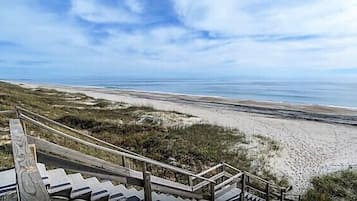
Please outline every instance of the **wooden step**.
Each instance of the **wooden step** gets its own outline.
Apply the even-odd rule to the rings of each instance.
[[[98,179],[94,177],[90,177],[92,178],[85,179],[85,184],[89,186],[91,190],[91,196],[90,200],[93,201],[107,201],[109,197],[109,193],[108,190],[105,189],[98,180]]]
[[[221,195],[217,198],[215,199],[218,201],[223,201],[239,199],[240,197],[241,189],[237,188],[233,188],[231,189],[222,195]],[[224,187],[221,191],[224,191],[225,189]],[[219,192],[219,191],[217,192],[218,194]]]
[[[38,163],[36,164],[42,180],[44,183],[46,188],[48,188],[50,184],[49,181],[48,175],[45,165],[42,163]]]
[[[245,195],[245,197],[246,197],[248,201],[264,201],[266,200],[257,196],[247,192]]]
[[[140,200],[138,197],[134,196],[129,196],[131,197],[127,197],[126,200],[127,201],[142,201],[144,200]]]
[[[11,169],[5,170],[0,172],[0,196],[8,193],[14,191],[16,191],[16,184],[17,186],[16,177],[15,169],[13,168]]]
[[[231,189],[225,193],[221,195],[217,198],[215,199],[218,201],[239,201],[240,199],[241,189],[237,188],[233,188]],[[259,197],[247,192],[245,192],[245,197],[247,201],[265,201],[265,199]],[[216,192],[216,194],[218,193],[219,195],[220,191],[225,191],[225,188],[222,188],[221,190]],[[228,185],[226,188],[229,188]]]
[[[71,189],[72,191],[72,186],[69,179],[64,170],[64,169],[59,168],[59,169],[48,170],[47,172],[48,174],[49,186],[48,191],[51,196],[59,196],[70,197]]]
[[[128,200],[136,201],[137,200],[144,200],[144,194],[143,190],[139,191],[138,191],[134,188],[130,188],[132,189],[128,189],[128,190],[125,196],[126,196]]]
[[[91,190],[88,184],[87,186],[81,174],[79,173],[75,173],[77,174],[72,174],[68,175],[68,177],[70,181],[72,186],[72,190],[70,196],[71,199],[77,199],[90,200],[91,194]]]
[[[111,182],[107,181],[108,182],[103,182],[102,185],[104,188],[108,190],[109,194],[109,201],[116,201],[123,200],[125,199],[124,195],[124,191],[127,189],[122,189],[124,188],[118,186],[114,186]]]

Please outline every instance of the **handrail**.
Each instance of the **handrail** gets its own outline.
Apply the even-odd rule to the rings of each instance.
[[[4,111],[0,111],[0,114],[8,114],[15,113],[15,111],[13,110],[2,110]]]
[[[259,177],[259,176],[254,175],[248,172],[243,172],[250,177],[253,177],[267,184],[269,184],[269,186],[274,188],[281,189],[287,189],[284,187],[282,187],[275,184]]]
[[[210,184],[210,183],[206,181],[203,181],[199,183],[194,186],[193,187],[193,191],[196,191],[209,184]],[[209,178],[210,180],[214,180],[214,181],[224,176],[224,172],[220,172],[222,173],[219,173]]]
[[[230,178],[219,184],[215,186],[215,190],[219,189],[225,186],[230,183],[236,179],[237,179],[243,175],[244,173],[242,172],[240,173],[239,173]]]
[[[284,193],[284,196],[289,196],[296,197],[300,200],[301,199],[301,195],[299,194],[288,193]],[[284,199],[290,200],[292,199],[286,198]]]
[[[210,172],[219,168],[223,166],[223,164],[221,163],[219,164],[218,164],[212,167],[197,174],[195,175],[198,176],[202,176],[208,173],[209,172]],[[194,180],[194,179],[195,178],[191,179]]]
[[[243,172],[243,171],[236,168],[226,163],[222,163],[225,164],[223,165],[230,168],[238,172]]]
[[[96,141],[104,144],[113,148],[135,155],[145,158],[148,158],[144,156],[128,150],[112,144],[105,141],[92,136],[79,131],[75,129],[48,118],[39,114],[37,114],[24,108],[17,106],[15,106],[15,109],[19,111],[19,110],[30,114],[34,116],[42,119],[49,122],[61,127],[69,130],[76,133],[89,138]]]
[[[259,189],[251,185],[247,185],[246,188],[253,189],[251,190],[257,191],[263,194],[266,194],[266,192],[261,189]]]
[[[193,193],[194,192],[209,184],[216,184],[216,178],[220,178],[229,172],[225,169],[209,178],[205,178],[204,175],[217,169],[221,167],[226,167],[235,171],[237,174],[230,177],[226,180],[219,184],[213,187],[215,191],[234,181],[244,174],[259,181],[269,185],[272,189],[272,196],[276,190],[285,192],[288,188],[279,186],[273,183],[248,172],[243,171],[234,167],[229,164],[223,162],[216,165],[197,174],[195,174],[187,170],[167,164],[151,159],[131,151],[125,149],[94,137],[90,135],[77,130],[41,115],[28,110],[21,107],[16,106],[14,111],[0,111],[0,114],[4,113],[8,113],[17,111],[19,118],[32,123],[37,126],[45,129],[57,134],[71,139],[79,143],[118,155],[142,162],[151,164],[179,173],[189,176],[191,182],[197,178],[204,180],[194,186],[190,183],[191,188]],[[51,123],[60,127],[71,131],[75,133],[93,140],[96,142],[91,142],[76,137],[51,127]],[[261,189],[256,189],[255,187],[248,184],[248,188],[260,191],[262,193]],[[284,195],[291,196],[300,196],[298,195],[284,193]],[[41,119],[50,124],[46,124],[36,119],[37,118]],[[98,142],[110,147],[110,148],[94,143]]]
[[[262,182],[263,182],[270,185],[271,187],[279,189],[287,189],[284,187],[282,187],[275,184],[264,179],[260,177],[245,171],[240,170],[226,163],[223,163],[225,166],[230,168],[238,172],[243,172],[250,177],[253,177],[261,181]]]
[[[122,156],[136,160],[146,163],[149,163],[161,167],[189,176],[196,177],[200,179],[208,181],[212,183],[215,183],[215,181],[199,176],[196,176],[195,174],[177,167],[173,166],[157,161],[148,158],[144,158],[127,153],[115,150],[88,142],[77,138],[57,130],[48,126],[29,117],[23,114],[20,114],[20,118],[24,120],[28,121],[39,127],[41,127],[59,135],[72,139],[72,140],[86,145],[92,147],[105,151],[109,152],[113,154]]]

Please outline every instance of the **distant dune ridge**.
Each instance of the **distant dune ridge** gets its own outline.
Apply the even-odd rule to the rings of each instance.
[[[82,93],[95,98],[100,98],[115,101],[125,102],[136,105],[147,105],[162,110],[177,111],[198,116],[204,121],[215,124],[239,129],[247,134],[248,136],[259,135],[270,137],[279,142],[283,150],[279,156],[271,159],[271,163],[274,172],[279,174],[284,173],[288,176],[294,187],[294,192],[300,192],[308,187],[310,179],[314,176],[320,175],[339,170],[350,168],[357,168],[357,110],[350,108],[332,107],[313,105],[297,105],[278,103],[232,100],[214,97],[191,96],[175,94],[153,93],[136,91],[118,90],[93,87],[82,87],[36,84],[20,84],[24,87],[31,88],[41,87],[55,89],[61,91]]]

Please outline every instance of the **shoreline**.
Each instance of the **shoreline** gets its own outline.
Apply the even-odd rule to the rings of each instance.
[[[132,90],[94,86],[64,85],[35,83],[11,82],[7,82],[18,85],[45,87],[46,88],[56,88],[80,90],[89,90],[106,93],[108,92],[113,93],[126,94],[134,97],[162,101],[173,101],[178,103],[189,104],[193,103],[201,106],[212,107],[218,107],[218,108],[250,113],[261,115],[273,116],[279,118],[296,119],[330,123],[343,124],[348,125],[357,126],[357,108],[340,106],[333,106],[310,104],[296,104],[281,102],[264,101],[250,100],[236,99],[217,96],[195,95],[154,91]]]
[[[339,109],[354,112],[355,115],[357,115],[357,106],[349,106],[337,105],[323,104],[305,103],[282,101],[259,100],[255,99],[247,99],[223,96],[216,95],[194,94],[190,94],[174,92],[155,91],[135,89],[130,89],[110,87],[89,85],[79,85],[65,84],[33,82],[5,80],[0,80],[0,82],[4,82],[13,84],[18,85],[30,85],[47,87],[51,88],[52,87],[59,87],[85,89],[98,89],[118,91],[139,93],[156,94],[160,95],[181,96],[200,98],[210,98],[224,100],[228,101],[232,101],[243,104],[248,102],[263,105],[263,104],[268,105],[274,105],[275,107],[282,106],[289,108],[289,107],[296,108],[298,107],[301,108],[317,107],[329,109],[334,109],[338,110]]]
[[[204,122],[238,129],[246,134],[248,139],[255,135],[259,135],[270,138],[276,141],[282,149],[281,153],[277,156],[271,159],[269,164],[273,172],[278,175],[286,175],[288,179],[294,187],[293,192],[298,193],[304,192],[310,184],[310,179],[315,176],[323,175],[328,173],[353,167],[357,168],[357,127],[355,123],[356,119],[352,119],[354,122],[347,122],[343,117],[357,118],[357,110],[352,109],[318,106],[295,105],[236,100],[225,99],[214,97],[200,97],[194,96],[144,92],[91,87],[86,87],[40,84],[29,84],[17,82],[9,82],[27,88],[44,88],[67,92],[80,93],[96,98],[100,98],[112,101],[123,102],[133,105],[150,106],[160,110],[173,111],[190,114],[201,118]],[[321,117],[321,121],[302,118],[304,114],[310,118],[311,114],[328,115]],[[338,120],[346,122],[333,122]],[[300,115],[288,117],[295,114]],[[248,109],[244,108],[246,104]],[[311,117],[317,118],[316,115]]]

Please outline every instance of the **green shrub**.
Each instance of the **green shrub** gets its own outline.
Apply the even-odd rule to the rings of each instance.
[[[312,188],[307,191],[303,198],[304,201],[357,201],[357,172],[350,170],[346,170],[330,174],[324,176],[318,177],[313,178],[312,183]]]

